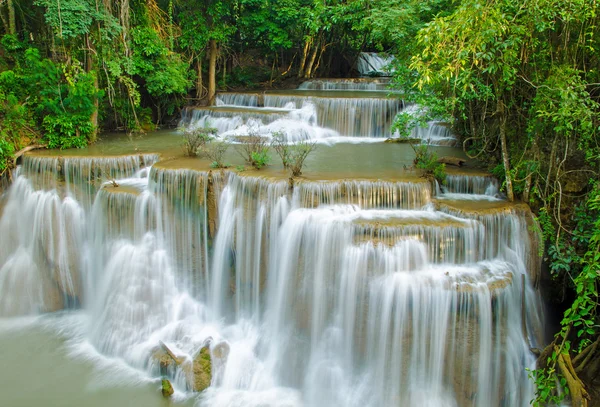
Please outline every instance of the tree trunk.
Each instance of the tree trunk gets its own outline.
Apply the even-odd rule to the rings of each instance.
[[[507,147],[506,132],[506,127],[507,117],[503,100],[499,100],[497,105],[500,118],[500,137],[503,163],[505,168],[506,186],[507,197],[510,202],[514,201],[514,195],[511,175],[510,172],[510,164]]]
[[[548,190],[550,183],[552,173],[554,164],[556,159],[556,155],[558,144],[558,136],[555,136],[552,145],[550,156],[548,163],[548,171],[546,179],[546,183],[544,189],[544,197],[545,199],[548,195]]]
[[[9,33],[13,35],[16,35],[16,25],[15,10],[13,0],[7,0],[7,4],[9,20]]]
[[[9,33],[10,31],[9,22],[8,22],[6,17],[2,11],[1,9],[0,12],[0,18],[2,21],[3,26],[4,30],[4,33]]]
[[[212,39],[209,42],[209,67],[208,90],[208,104],[213,105],[216,93],[216,69],[217,51],[217,47],[216,40]]]
[[[95,142],[97,137],[98,129],[98,98],[94,96],[94,110],[90,117],[90,121],[93,127],[93,132],[90,136],[90,142]],[[86,72],[91,73],[94,69],[94,64],[93,60],[92,51],[94,51],[93,45],[90,41],[88,33],[85,38],[88,50],[87,53]],[[94,72],[94,89],[97,95],[99,91],[99,87],[98,78],[97,72]]]
[[[529,203],[530,194],[533,183],[533,179],[534,171],[528,168],[527,170],[528,172],[526,177],[524,190],[523,193],[522,198],[524,202]],[[537,143],[537,138],[533,145],[533,158],[536,162],[540,162],[539,153],[539,149]]]
[[[303,78],[311,78],[312,74],[313,74],[312,69],[315,62],[316,58],[319,48],[318,43],[316,43],[311,53],[310,58],[306,67]]]
[[[199,56],[196,61],[196,69],[197,73],[196,84],[196,99],[200,100],[201,99],[202,99],[204,88],[203,84],[202,67],[202,60]]]
[[[222,71],[222,85],[226,90],[226,82],[227,64],[227,60],[224,56],[223,60]]]
[[[312,39],[308,38],[305,42],[303,50],[302,56],[298,73],[298,77],[299,79],[303,78],[304,73],[304,69],[306,64],[307,59],[310,48],[311,42],[312,44]]]

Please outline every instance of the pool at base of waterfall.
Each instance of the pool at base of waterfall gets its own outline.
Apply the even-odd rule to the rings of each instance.
[[[190,395],[180,391],[176,392],[173,399],[166,401],[160,393],[160,379],[129,366],[121,359],[108,357],[98,352],[85,338],[85,330],[90,321],[83,312],[63,312],[32,317],[4,318],[0,319],[0,385],[1,392],[0,405],[8,407],[40,407],[44,406],[83,407],[128,406],[133,407],[186,406],[190,407],[194,405],[194,400]]]

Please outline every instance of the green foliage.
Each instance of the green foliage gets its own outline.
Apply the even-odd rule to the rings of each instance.
[[[90,120],[91,116],[95,109],[95,102],[102,94],[95,89],[95,73],[82,71],[79,61],[73,59],[69,63],[57,64],[47,59],[42,59],[38,50],[34,48],[25,49],[22,61],[12,70],[0,73],[0,114],[2,118],[2,137],[17,147],[28,139],[41,137],[52,148],[60,148],[83,147],[94,140],[96,130]]]
[[[7,169],[10,168],[12,156],[14,153],[14,146],[11,142],[0,136],[0,175],[4,174]]]
[[[556,370],[556,363],[557,355],[553,352],[552,356],[548,358],[547,363],[549,367],[545,369],[539,369],[531,370],[527,369],[529,378],[534,382],[536,389],[536,394],[534,399],[530,401],[530,404],[535,407],[545,407],[551,405],[560,405],[568,393],[568,388],[566,388],[566,381]],[[557,377],[562,389],[567,389],[566,393],[557,389]]]
[[[259,150],[251,152],[251,159],[249,163],[250,164],[257,169],[260,169],[265,166],[269,164],[271,158],[269,152],[267,148],[263,148]]]
[[[454,7],[454,2],[446,0],[428,0],[424,1],[414,0],[376,0],[371,3],[364,23],[370,28],[373,41],[382,49],[392,47],[397,58],[404,62],[414,54],[415,48],[414,39],[418,32],[422,28],[437,15],[448,15]]]
[[[44,18],[46,22],[53,30],[56,36],[60,38],[74,38],[89,33],[90,26],[96,13],[95,5],[88,0],[62,0],[59,2],[47,0],[35,0],[34,4],[45,8]]]
[[[416,145],[409,144],[415,153],[414,164],[416,168],[423,170],[426,176],[432,177],[442,184],[445,182],[446,176],[445,165],[438,162],[438,158],[436,153],[431,151],[430,146],[426,144]]]
[[[586,209],[591,213],[596,213],[596,220],[589,226],[591,232],[588,236],[589,240],[585,254],[578,260],[582,267],[581,271],[573,280],[577,296],[570,308],[565,311],[563,319],[561,323],[564,329],[571,326],[575,328],[577,338],[593,337],[596,335],[598,326],[597,315],[599,298],[598,291],[598,287],[600,284],[600,216],[597,216],[600,211],[600,185],[597,184],[588,199]]]
[[[148,92],[168,115],[172,115],[182,103],[181,97],[185,94],[191,84],[188,64],[183,61],[179,55],[170,51],[167,45],[154,29],[142,26],[132,29],[133,48],[132,63],[128,73],[135,76],[139,76],[144,85],[144,89]]]

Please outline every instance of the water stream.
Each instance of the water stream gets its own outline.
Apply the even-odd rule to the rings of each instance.
[[[45,405],[44,392],[59,405],[160,405],[158,362],[152,358],[160,340],[189,360],[210,340],[211,351],[227,346],[227,358],[213,365],[212,385],[200,395],[190,392],[184,374],[169,371],[176,390],[174,404],[202,406],[361,406],[528,406],[534,390],[525,370],[535,362],[529,348],[537,343],[541,325],[540,297],[532,285],[539,271],[535,238],[529,233],[532,217],[526,205],[508,204],[498,194],[498,184],[491,176],[454,174],[441,189],[418,177],[376,178],[384,173],[366,159],[356,165],[352,156],[344,157],[368,177],[344,178],[318,175],[289,182],[286,176],[192,168],[161,161],[156,153],[105,157],[84,157],[26,155],[5,198],[0,221],[0,344],[6,368],[0,375],[0,382],[14,384],[4,392],[10,406]],[[24,381],[28,370],[34,370],[33,389]],[[341,155],[332,167],[345,165]]]

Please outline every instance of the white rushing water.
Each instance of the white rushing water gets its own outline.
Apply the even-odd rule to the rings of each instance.
[[[357,69],[361,75],[390,76],[394,71],[393,67],[391,66],[394,60],[393,56],[386,56],[373,52],[361,52],[358,59],[357,65]]]
[[[250,93],[223,93],[218,95],[216,101],[217,107],[192,109],[185,111],[180,123],[181,127],[195,128],[200,127],[212,127],[217,129],[220,137],[225,138],[230,136],[254,134],[270,137],[275,133],[281,134],[291,143],[306,140],[330,144],[340,142],[365,143],[396,136],[391,130],[397,113],[404,112],[418,115],[418,109],[415,105],[405,106],[399,95],[388,94],[386,82],[376,78],[357,80],[313,80],[305,82],[296,90],[256,94]],[[444,122],[432,121],[425,126],[416,128],[410,137],[420,139],[424,143],[435,145],[450,146],[456,144],[456,139]]]
[[[509,208],[494,212],[463,212],[447,208],[434,210],[431,187],[427,182],[344,181],[298,182],[291,191],[288,182],[236,175],[143,167],[153,158],[61,159],[27,157],[11,188],[0,221],[0,235],[8,237],[0,249],[0,316],[33,314],[80,306],[85,328],[79,352],[122,361],[147,377],[158,376],[159,368],[151,356],[161,340],[189,361],[209,339],[213,354],[219,346],[229,348],[227,359],[214,365],[211,387],[195,399],[198,406],[224,407],[243,406],[527,406],[534,390],[524,368],[532,366],[535,358],[529,351],[539,329],[539,299],[530,282],[536,249],[530,243],[525,213]],[[446,187],[457,193],[484,193],[494,181],[454,179]],[[170,371],[179,397],[188,397],[186,375]],[[119,188],[105,182],[115,177]]]

